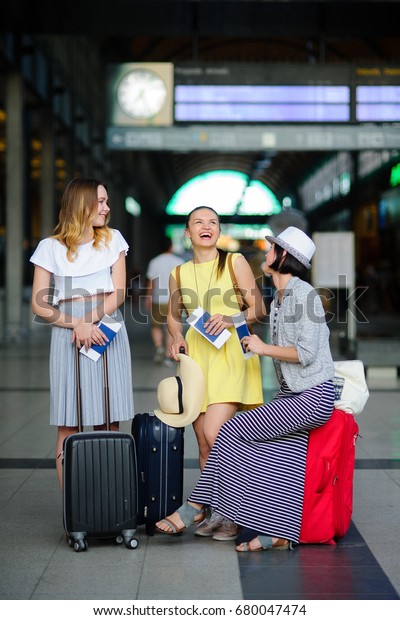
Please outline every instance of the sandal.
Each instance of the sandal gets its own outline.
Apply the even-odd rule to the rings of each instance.
[[[171,518],[172,517],[162,519],[157,523],[163,523],[167,524],[171,531],[167,531],[160,528],[156,525],[156,530],[160,533],[170,535],[176,535],[181,534],[184,529],[196,523],[203,521],[205,517],[205,507],[198,509],[192,506],[186,501],[176,512],[180,515],[181,520],[184,524],[183,527],[178,526]]]
[[[236,549],[237,552],[255,552],[267,550],[284,550],[291,549],[291,543],[285,539],[277,538],[274,543],[271,536],[259,535],[252,540],[260,542],[261,547],[254,549],[249,546],[252,541],[248,542],[244,542],[237,546]],[[244,548],[239,549],[240,545]]]

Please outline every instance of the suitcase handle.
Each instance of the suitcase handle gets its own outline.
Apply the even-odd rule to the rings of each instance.
[[[104,385],[105,407],[105,415],[106,429],[110,431],[110,408],[109,393],[108,370],[108,364],[107,349],[105,349],[103,353],[103,369]]]
[[[83,432],[82,413],[81,389],[80,380],[80,360],[78,347],[75,346],[75,363],[76,385],[77,416],[78,428],[78,432]],[[102,356],[103,360],[104,393],[105,403],[105,415],[106,429],[110,431],[110,410],[109,393],[108,370],[107,350],[105,349]]]
[[[77,413],[78,433],[83,431],[82,419],[81,404],[81,389],[80,382],[79,351],[77,346],[75,346],[75,365],[76,387],[76,395],[77,409]]]

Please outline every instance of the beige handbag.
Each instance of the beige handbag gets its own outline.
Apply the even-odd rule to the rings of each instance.
[[[347,360],[343,361],[338,361],[334,362],[335,370],[334,382],[335,390],[335,408],[339,409],[352,414],[357,415],[362,412],[369,397],[369,392],[366,381],[364,365],[361,360]]]

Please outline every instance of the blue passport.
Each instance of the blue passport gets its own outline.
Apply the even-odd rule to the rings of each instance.
[[[219,335],[211,335],[206,332],[205,323],[210,317],[210,315],[207,311],[200,307],[199,307],[190,314],[186,320],[189,325],[195,329],[203,336],[212,344],[218,349],[222,347],[231,335],[231,331],[230,333],[226,328]]]
[[[105,315],[101,322],[99,322],[98,326],[108,339],[108,341],[103,345],[97,345],[93,344],[90,349],[86,351],[84,346],[80,349],[80,353],[85,355],[94,361],[98,361],[102,354],[105,350],[110,344],[117,334],[122,324],[113,319],[109,316]]]

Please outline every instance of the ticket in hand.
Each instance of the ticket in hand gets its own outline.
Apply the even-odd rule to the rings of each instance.
[[[241,312],[232,316],[232,318],[239,340],[246,336],[250,336],[250,334],[244,314]],[[254,353],[246,350],[242,343],[240,342],[245,359],[247,359],[255,355]]]
[[[105,349],[106,349],[117,334],[122,324],[106,314],[98,324],[98,326],[108,339],[108,341],[103,345],[98,345],[92,344],[90,349],[86,350],[84,346],[80,349],[80,353],[85,355],[94,361],[98,361]]]
[[[198,307],[190,314],[186,320],[190,326],[194,328],[212,344],[218,349],[222,347],[231,335],[231,332],[225,329],[217,335],[211,335],[206,332],[205,324],[210,317],[210,315],[207,311],[200,307]]]

